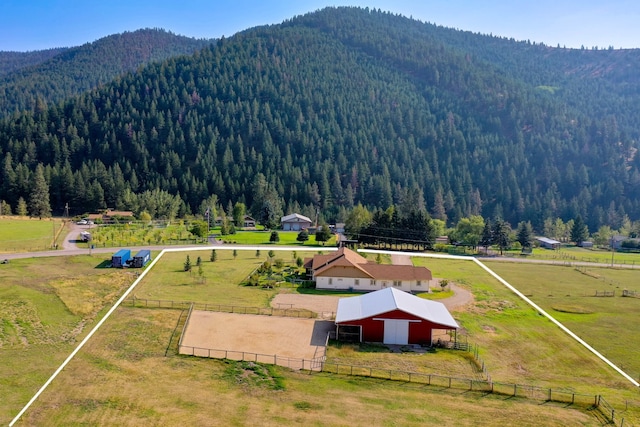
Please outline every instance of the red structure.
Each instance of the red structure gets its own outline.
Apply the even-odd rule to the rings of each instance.
[[[458,325],[442,303],[422,299],[408,293],[392,288],[388,288],[356,297],[340,298],[336,318],[337,336],[360,342],[381,342],[385,344],[407,344],[432,345],[433,330],[457,330]]]

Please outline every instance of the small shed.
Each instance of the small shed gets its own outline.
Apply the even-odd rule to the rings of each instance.
[[[355,297],[341,298],[338,303],[336,318],[336,337],[362,342],[381,342],[385,344],[393,344],[404,345],[409,344],[432,345],[433,330],[456,330],[460,327],[442,303],[423,299],[406,292],[393,288],[387,288]]]
[[[300,231],[309,228],[312,224],[311,219],[305,216],[295,213],[289,215],[281,217],[281,226],[284,231]]]
[[[562,243],[556,240],[544,237],[538,237],[535,239],[539,242],[540,247],[554,250],[559,249],[560,249]]]

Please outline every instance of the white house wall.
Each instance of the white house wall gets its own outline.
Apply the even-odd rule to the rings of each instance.
[[[338,277],[315,277],[316,289],[337,290],[349,290],[365,292],[373,291],[383,289],[389,287],[394,287],[394,281],[390,280],[375,280],[372,284],[372,279],[364,278]],[[428,292],[431,285],[431,281],[426,281],[422,280],[418,286],[417,281],[400,281],[399,286],[395,286],[396,289],[402,290],[408,292]]]

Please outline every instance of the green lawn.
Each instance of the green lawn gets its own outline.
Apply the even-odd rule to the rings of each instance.
[[[41,220],[15,217],[10,219],[0,219],[0,253],[27,252],[49,250],[53,249],[54,239],[54,235],[56,238],[56,242],[61,242],[61,238],[65,238],[65,232],[60,230],[64,223],[59,220],[51,219]]]
[[[242,282],[267,259],[270,247],[265,247],[258,255],[256,250],[238,250],[235,258],[232,249],[215,248],[217,259],[214,263],[210,261],[212,249],[164,254],[162,261],[145,278],[133,292],[137,298],[198,302],[253,307],[267,307],[279,289],[264,289],[260,287],[240,286]],[[274,251],[274,259],[281,259],[286,263],[292,264],[296,261],[291,251]],[[191,272],[184,272],[184,264],[188,255],[193,266]],[[203,281],[199,275],[196,264],[198,256],[202,261]],[[311,257],[315,252],[296,251],[296,257]]]

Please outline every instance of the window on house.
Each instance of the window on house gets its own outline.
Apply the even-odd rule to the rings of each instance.
[[[393,284],[394,287],[401,287],[401,281],[394,281]]]
[[[373,279],[370,280],[370,285],[373,286],[377,285],[376,284],[376,281]]]
[[[355,279],[354,282],[354,283],[356,286],[359,285],[359,279]]]
[[[416,284],[418,285],[416,286],[421,286],[421,282],[419,279]]]
[[[333,279],[331,278],[328,279],[328,283],[330,286],[333,282]]]

